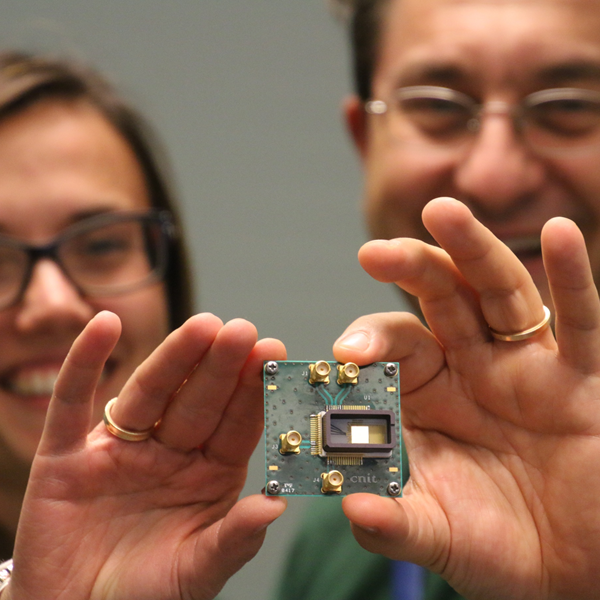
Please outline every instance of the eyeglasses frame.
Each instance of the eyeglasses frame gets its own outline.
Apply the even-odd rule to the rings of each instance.
[[[534,92],[528,95],[519,103],[512,103],[496,100],[479,103],[470,96],[459,91],[441,86],[408,86],[398,88],[395,93],[398,99],[425,98],[453,101],[468,109],[473,114],[467,125],[467,132],[476,133],[480,130],[483,117],[489,115],[505,115],[511,118],[515,127],[519,130],[520,121],[529,109],[544,102],[559,99],[587,99],[597,101],[600,107],[600,91],[589,90],[582,88],[550,88]],[[373,99],[364,102],[364,111],[371,115],[384,115],[390,113],[390,103],[379,99]],[[564,151],[564,148],[555,148],[556,152]]]

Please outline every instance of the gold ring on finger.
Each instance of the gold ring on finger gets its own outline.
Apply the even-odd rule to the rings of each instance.
[[[107,430],[116,437],[123,440],[135,442],[139,442],[144,441],[150,438],[156,426],[154,426],[142,431],[133,431],[124,429],[116,424],[113,419],[111,413],[112,406],[116,402],[117,398],[115,397],[108,402],[105,407],[103,419]]]
[[[496,340],[510,342],[516,342],[525,340],[541,333],[547,329],[550,323],[551,313],[549,309],[545,306],[543,306],[545,316],[542,321],[530,328],[517,332],[508,334],[499,332],[489,326],[490,333]]]

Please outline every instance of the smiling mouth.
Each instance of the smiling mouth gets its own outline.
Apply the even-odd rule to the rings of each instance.
[[[56,367],[50,367],[46,368],[35,368],[19,370],[13,372],[0,381],[0,387],[12,394],[27,398],[51,397],[59,374],[60,368]],[[103,371],[99,383],[106,379],[109,368],[108,364]]]
[[[39,397],[42,396],[51,396],[60,370],[56,368],[49,368],[47,369],[33,369],[16,372],[10,375],[2,382],[2,386],[11,393],[23,396]]]

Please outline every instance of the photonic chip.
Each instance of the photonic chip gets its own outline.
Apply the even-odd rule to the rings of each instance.
[[[397,363],[376,363],[360,367],[353,363],[340,364],[333,362],[269,361],[264,367],[265,438],[266,442],[266,494],[271,495],[344,495],[357,492],[369,492],[381,495],[398,496],[401,492],[402,470],[400,414],[399,372]]]
[[[361,454],[370,457],[387,458],[391,457],[393,449],[396,445],[396,416],[393,410],[368,410],[343,409],[326,411],[320,414],[322,420],[323,444],[320,454],[322,456],[329,456],[333,453],[344,453]]]

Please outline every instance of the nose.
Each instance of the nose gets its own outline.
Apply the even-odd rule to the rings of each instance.
[[[31,278],[18,307],[16,318],[16,327],[23,332],[29,332],[37,330],[54,330],[72,327],[80,328],[90,320],[95,311],[85,300],[56,263],[49,259],[42,259],[35,264]]]
[[[525,205],[533,202],[546,177],[546,168],[542,159],[531,150],[520,137],[514,126],[512,118],[506,114],[487,114],[482,117],[480,129],[472,144],[460,158],[455,170],[454,177],[459,197],[473,208],[478,216],[498,219],[509,218]]]

